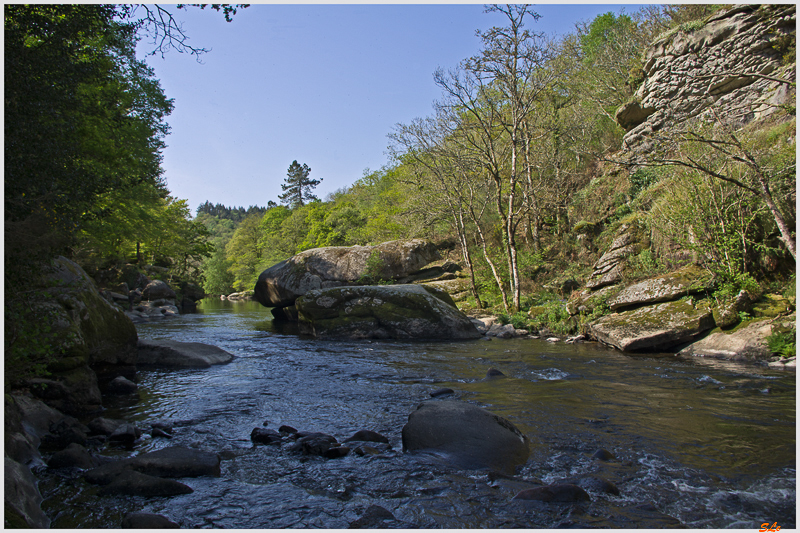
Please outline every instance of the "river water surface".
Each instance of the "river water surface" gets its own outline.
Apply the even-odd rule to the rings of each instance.
[[[221,478],[180,479],[195,490],[192,494],[168,498],[109,497],[78,478],[41,472],[44,507],[56,527],[118,527],[125,513],[139,511],[162,514],[186,528],[346,528],[372,505],[380,505],[396,517],[388,526],[434,528],[668,527],[757,529],[765,522],[796,528],[796,374],[761,367],[666,355],[629,356],[592,343],[573,345],[526,339],[435,343],[387,341],[332,342],[305,338],[272,324],[268,310],[253,302],[231,302],[206,299],[197,314],[138,325],[139,337],[216,344],[236,356],[232,363],[199,370],[139,370],[139,397],[105,400],[107,418],[126,418],[142,426],[165,419],[175,424],[174,439],[147,439],[132,451],[108,449],[103,453],[125,456],[177,444],[215,452],[223,457]],[[509,419],[531,439],[532,456],[512,479],[451,467],[430,457],[401,453],[401,431],[410,412],[442,386],[456,391],[448,398],[472,403]],[[365,428],[387,435],[395,451],[361,458],[353,454],[336,460],[291,455],[284,446],[252,446],[249,432],[264,424],[275,430],[281,425],[331,434],[341,441]],[[522,489],[570,478],[599,476],[617,485],[620,495],[589,491],[593,501],[579,504],[550,504],[511,500]],[[606,462],[591,457],[600,448],[615,456]],[[506,377],[484,380],[490,367],[502,371]]]

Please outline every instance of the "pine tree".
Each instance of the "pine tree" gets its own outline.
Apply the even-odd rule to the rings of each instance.
[[[292,208],[301,207],[308,201],[319,199],[311,192],[323,179],[309,179],[309,175],[311,170],[306,164],[300,165],[295,159],[288,169],[286,181],[281,186],[284,193],[278,196],[282,203]]]

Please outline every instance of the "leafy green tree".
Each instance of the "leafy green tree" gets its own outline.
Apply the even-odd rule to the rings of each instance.
[[[226,295],[235,292],[234,287],[235,277],[230,270],[233,266],[232,262],[227,259],[225,247],[215,248],[213,254],[203,262],[202,267],[204,281],[203,286],[205,293],[212,295]]]
[[[323,179],[310,179],[309,176],[311,170],[306,164],[300,165],[295,159],[289,167],[285,181],[281,186],[284,193],[278,196],[282,203],[292,208],[304,206],[309,200],[317,200],[317,197],[311,192]]]
[[[231,264],[229,270],[234,276],[233,286],[238,291],[250,290],[254,287],[258,276],[262,270],[267,267],[263,254],[264,250],[260,236],[259,225],[262,217],[255,214],[246,218],[237,228],[226,247],[226,258]]]

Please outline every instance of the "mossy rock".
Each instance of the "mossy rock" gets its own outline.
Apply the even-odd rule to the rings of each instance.
[[[770,358],[772,354],[765,339],[774,331],[770,320],[746,320],[740,322],[736,327],[727,330],[717,327],[708,332],[703,338],[693,343],[680,351],[678,355],[710,357],[720,359],[736,361],[762,360]]]
[[[660,302],[674,300],[689,295],[709,291],[713,286],[713,275],[704,269],[694,265],[690,265],[671,273],[651,278],[626,287],[608,302],[610,308],[614,310],[641,305],[647,305]]]
[[[777,294],[765,294],[760,300],[753,305],[752,311],[753,317],[758,317],[773,318],[785,315],[791,313],[794,309],[789,299]]]
[[[480,334],[468,318],[456,308],[450,296],[444,291],[431,287],[416,285],[398,285],[390,286],[381,285],[377,286],[342,287],[311,291],[297,299],[296,303],[301,331],[320,337],[358,338],[439,339],[459,339],[478,338]]]
[[[615,285],[613,286],[607,286],[595,291],[589,289],[585,289],[574,294],[566,304],[566,308],[570,315],[576,315],[580,313],[587,314],[591,314],[596,308],[608,305],[608,301],[612,299],[622,290],[621,286]]]
[[[714,327],[714,322],[711,310],[707,305],[695,306],[691,297],[681,300],[662,303],[607,315],[587,325],[587,332],[596,339],[624,351],[668,351],[675,346],[691,341],[704,332]]]
[[[375,246],[329,247],[306,250],[291,258],[274,265],[260,274],[255,287],[255,299],[267,307],[282,307],[293,305],[296,299],[310,291],[346,285],[356,285],[401,279],[414,274],[433,261],[442,259],[433,244],[423,239],[410,239],[386,242]]]
[[[103,364],[136,364],[136,345],[138,337],[134,324],[119,307],[115,306],[102,297],[93,281],[77,264],[62,257],[56,260],[57,271],[50,277],[59,284],[50,291],[55,295],[54,302],[45,302],[45,305],[58,305],[62,309],[57,309],[55,323],[59,331],[57,344],[61,355],[68,358],[88,356],[90,365]]]

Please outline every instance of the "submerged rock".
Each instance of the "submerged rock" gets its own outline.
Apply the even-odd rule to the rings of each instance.
[[[266,428],[254,428],[251,433],[250,438],[254,443],[267,444],[280,444],[282,441],[282,436],[277,431]]]
[[[293,453],[299,453],[305,455],[315,455],[324,457],[328,456],[329,451],[338,447],[338,443],[335,437],[321,433],[310,433],[299,438],[288,450]]]
[[[158,497],[173,496],[192,493],[193,489],[184,484],[177,481],[141,473],[134,470],[124,470],[103,488],[102,494],[115,494],[131,496]]]
[[[367,528],[372,529],[385,529],[388,523],[396,522],[396,519],[392,513],[383,507],[376,505],[371,505],[364,513],[363,515],[349,525],[349,529]]]
[[[374,431],[368,430],[358,430],[355,434],[344,441],[345,443],[350,442],[356,441],[363,442],[376,442],[389,444],[388,438],[381,434]]]
[[[221,472],[220,467],[220,456],[214,453],[176,446],[138,455],[134,457],[106,464],[87,472],[84,476],[89,483],[101,485],[106,485],[112,481],[124,471],[134,470],[147,475],[162,477],[180,477],[219,476]]]
[[[589,495],[583,488],[573,484],[564,483],[562,484],[556,484],[543,487],[538,487],[524,490],[515,495],[513,499],[518,500],[532,500],[545,502],[570,503],[592,500]]]
[[[48,462],[48,467],[53,468],[70,468],[75,467],[85,469],[89,469],[97,466],[97,461],[93,458],[85,447],[76,443],[72,443],[65,449],[54,454]]]
[[[153,529],[176,528],[181,528],[178,524],[171,521],[162,515],[146,513],[129,513],[123,520],[121,526],[122,528],[133,529]]]
[[[456,308],[447,294],[430,288],[417,285],[398,285],[394,286],[374,286],[344,287],[311,291],[296,301],[302,331],[318,337],[364,339],[371,338],[384,339],[388,338],[407,339],[464,339],[479,338],[480,334],[468,317]]]
[[[486,468],[508,474],[513,474],[516,467],[525,463],[530,453],[529,439],[524,435],[508,420],[471,404],[454,401],[429,401],[418,406],[417,410],[410,414],[407,423],[402,430],[403,452],[428,452],[447,459],[463,468],[478,469]]]
[[[212,365],[228,363],[233,359],[233,355],[226,351],[214,346],[201,343],[187,342],[180,342],[168,340],[150,340],[140,339],[138,345],[138,364],[143,365],[188,368],[206,368]]]

